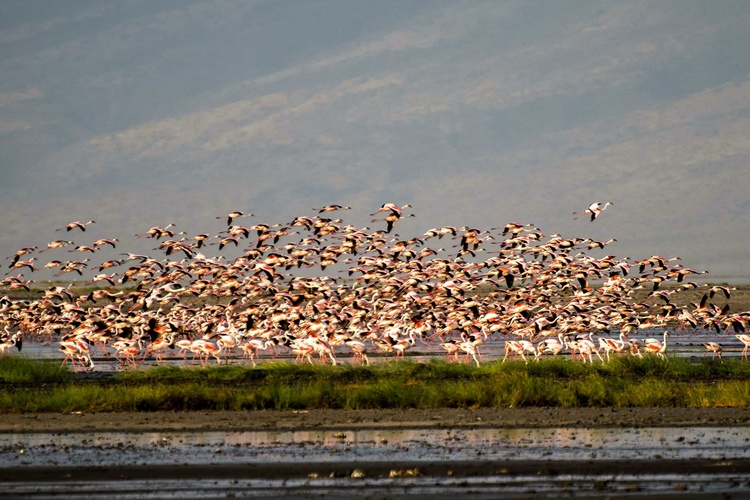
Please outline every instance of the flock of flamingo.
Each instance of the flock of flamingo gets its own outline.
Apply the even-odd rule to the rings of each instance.
[[[638,338],[640,334],[663,328],[707,329],[736,336],[745,346],[742,355],[746,359],[750,338],[746,331],[750,312],[731,312],[713,301],[731,296],[728,286],[706,286],[702,301],[686,306],[675,305],[674,297],[682,291],[701,287],[690,278],[703,273],[657,255],[644,259],[591,256],[614,241],[546,236],[532,224],[509,223],[492,229],[448,226],[430,229],[418,237],[402,239],[392,231],[412,206],[385,203],[372,216],[381,229],[357,228],[329,214],[351,208],[332,204],[283,224],[239,224],[255,215],[238,211],[216,217],[224,227],[214,235],[177,232],[174,224],[153,227],[135,237],[155,240],[157,256],[127,253],[96,263],[92,260],[103,248],[120,249],[118,237],[77,244],[66,239],[50,241],[45,247],[24,247],[12,255],[0,289],[32,291],[36,284],[28,275],[53,268],[58,278],[73,273],[76,278],[95,268],[94,287],[84,294],[52,283],[32,299],[0,297],[0,353],[22,348],[24,340],[58,344],[64,360],[77,369],[93,369],[95,355],[114,357],[124,366],[137,366],[145,360],[163,361],[166,353],[187,363],[223,363],[240,358],[254,364],[261,353],[294,355],[298,361],[337,363],[337,358],[350,353],[351,362],[369,363],[368,353],[399,359],[418,342],[443,349],[450,360],[481,363],[483,344],[492,337],[505,342],[504,360],[556,356],[565,351],[583,362],[608,359],[614,355],[666,355],[668,338]],[[71,238],[84,238],[92,221],[71,223],[57,229]],[[592,203],[584,212],[593,222],[612,203]],[[722,345],[709,341],[705,352],[721,357]],[[87,254],[83,260],[63,259],[72,253]],[[646,299],[635,300],[636,290],[648,290]],[[41,254],[61,257],[42,262]],[[206,256],[217,248],[219,255]]]

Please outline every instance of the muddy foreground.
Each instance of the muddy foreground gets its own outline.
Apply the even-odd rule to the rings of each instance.
[[[82,497],[96,493],[98,498],[116,498],[125,493],[131,498],[176,498],[190,491],[206,497],[283,495],[298,498],[343,498],[364,497],[403,498],[524,498],[541,494],[558,496],[575,494],[616,497],[703,498],[747,498],[750,493],[750,460],[743,446],[727,440],[748,440],[750,408],[508,408],[504,409],[243,411],[41,414],[0,414],[0,435],[5,435],[6,445],[0,447],[0,480],[5,496],[29,498]],[[471,439],[467,436],[509,428],[548,428],[571,428],[564,445],[534,441],[534,431],[521,441]],[[666,427],[653,435],[665,437],[656,448],[649,443],[643,451],[599,440],[647,432],[647,427]],[[374,437],[346,440],[353,431],[360,435],[423,428],[405,441],[391,442]],[[304,431],[330,430],[329,436],[277,442],[274,431]],[[243,431],[272,431],[259,445],[237,445],[237,433]],[[74,433],[114,433],[115,439],[101,441],[77,438]],[[613,434],[606,431],[593,442],[587,440],[588,428],[619,428]],[[157,432],[166,437],[156,441],[121,434],[129,431],[135,433]],[[226,432],[225,437],[211,436],[210,445],[202,443],[201,433]],[[724,438],[727,447],[715,448],[711,440]]]
[[[567,409],[553,408],[463,409],[355,410],[247,411],[243,412],[225,411],[116,413],[26,414],[0,414],[0,433],[51,432],[165,431],[169,430],[212,431],[333,429],[404,428],[449,428],[472,427],[502,428],[517,427],[604,427],[609,426],[630,427],[673,426],[750,426],[750,407],[732,408],[581,408]]]

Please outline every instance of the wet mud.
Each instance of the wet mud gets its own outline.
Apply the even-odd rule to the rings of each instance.
[[[742,496],[750,494],[750,426],[535,427],[494,427],[481,424],[444,427],[435,424],[412,428],[422,420],[378,422],[349,423],[329,421],[326,427],[304,430],[282,425],[264,430],[179,430],[175,429],[102,431],[75,428],[66,432],[45,430],[23,433],[7,432],[0,434],[0,497],[47,498],[202,498],[246,496],[338,497],[429,498],[450,496],[458,498],[509,498],[533,496],[631,496],[668,498],[673,495],[701,498]]]
[[[318,410],[262,411],[135,412],[131,413],[0,414],[0,433],[110,431],[152,431],[169,430],[228,431],[277,429],[362,428],[430,428],[494,427],[498,428],[521,427],[594,427],[610,426],[631,427],[676,426],[750,426],[750,407],[712,408],[650,408],[564,408],[436,409]]]

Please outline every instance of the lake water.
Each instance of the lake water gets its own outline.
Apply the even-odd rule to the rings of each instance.
[[[31,498],[195,498],[226,496],[385,496],[449,496],[479,498],[520,495],[554,495],[589,492],[643,496],[665,493],[727,493],[750,496],[750,427],[653,427],[649,428],[423,429],[395,429],[213,432],[65,433],[0,434],[0,468],[5,472],[1,494]],[[43,478],[38,471],[47,469],[67,471],[67,475]],[[117,471],[118,476],[75,473],[90,469]],[[699,470],[680,468],[696,461],[707,464]],[[527,463],[535,464],[530,469],[516,466]],[[623,469],[611,465],[628,463]],[[670,465],[661,471],[661,463]]]

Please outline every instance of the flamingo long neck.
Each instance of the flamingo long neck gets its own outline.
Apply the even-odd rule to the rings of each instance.
[[[414,336],[415,334],[415,332],[413,328],[410,331],[409,335],[410,343],[411,344],[413,345],[416,341]]]

